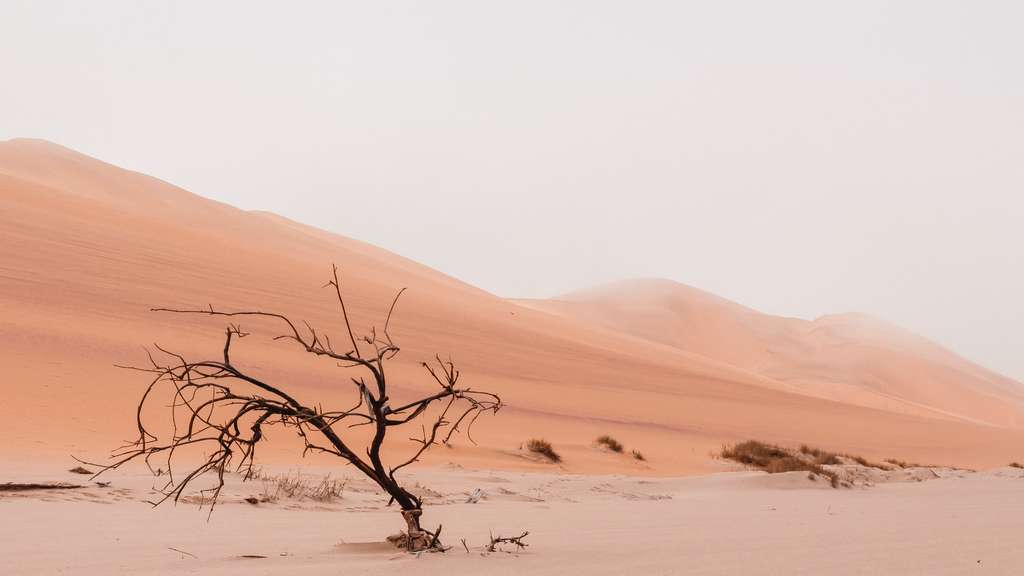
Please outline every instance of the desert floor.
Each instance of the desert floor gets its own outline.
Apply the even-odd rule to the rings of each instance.
[[[193,500],[153,508],[144,501],[153,498],[153,478],[138,471],[110,474],[108,486],[96,486],[88,476],[9,464],[1,479],[22,482],[74,482],[84,489],[0,493],[0,555],[7,575],[72,574],[571,574],[1020,574],[1024,563],[1020,528],[1024,510],[1024,469],[1004,468],[980,472],[921,469],[884,482],[834,490],[799,473],[732,472],[685,478],[651,478],[473,470],[454,465],[420,469],[408,477],[426,499],[425,526],[441,524],[448,553],[412,555],[399,552],[382,540],[401,528],[401,518],[369,484],[338,469],[302,469],[311,487],[326,475],[345,483],[341,496],[325,502],[279,493],[275,477],[300,475],[295,469],[265,471],[272,479],[245,482],[232,475],[212,516]],[[528,530],[527,549],[484,553],[489,534],[515,535]],[[245,497],[265,498],[277,493],[277,501],[248,504]],[[483,493],[477,504],[466,501],[477,488]]]

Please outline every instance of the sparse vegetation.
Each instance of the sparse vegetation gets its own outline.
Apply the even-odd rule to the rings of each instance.
[[[639,451],[635,449],[634,448],[631,452],[634,459],[638,460],[639,461],[646,461],[646,459],[643,454]]]
[[[889,470],[889,466],[875,462],[870,461],[860,456],[851,455],[843,454],[843,456],[852,460],[861,466],[879,469],[882,470]]]
[[[819,465],[838,465],[842,463],[837,454],[825,451],[817,448],[810,447],[805,444],[800,447],[800,453],[810,456],[814,458],[814,462]]]
[[[607,435],[602,435],[596,439],[596,442],[614,452],[618,453],[622,453],[624,448],[622,444],[612,437]]]
[[[77,474],[90,475],[94,474],[94,472],[81,466],[79,466],[69,469],[69,472]]]
[[[841,453],[836,453],[809,446],[805,444],[794,450],[767,443],[752,440],[722,448],[721,457],[772,473],[799,471],[808,471],[810,477],[822,476],[829,479],[833,487],[850,485],[849,481],[841,480],[839,473],[834,469],[825,468],[829,466],[841,466],[854,464],[867,468],[873,468],[881,470],[891,470],[895,467],[902,468],[919,467],[919,464],[910,464],[894,459],[885,460],[886,464],[875,463],[860,456]]]
[[[723,447],[721,454],[723,458],[734,460],[743,464],[755,466],[761,468],[766,468],[774,461],[792,457],[788,451],[780,447],[774,445],[751,440],[734,445]]]
[[[922,464],[916,463],[908,462],[891,458],[883,460],[885,463],[901,468],[905,468],[924,467]]]
[[[558,463],[562,461],[561,456],[555,451],[550,443],[543,439],[532,439],[527,442],[527,449],[531,452],[538,454],[546,458],[551,462]]]
[[[1014,461],[1016,462],[1012,462],[1008,465],[1009,467],[1018,468],[1024,469],[1024,465],[1020,464],[1021,463]]]
[[[261,479],[263,483],[263,489],[256,501],[261,502],[276,502],[281,499],[311,500],[319,502],[330,503],[343,497],[347,480],[331,478],[329,474],[316,482],[297,473],[293,476],[289,475],[270,475],[255,470],[250,479]]]
[[[810,452],[794,452],[778,446],[752,440],[729,446],[722,447],[721,457],[728,459],[772,473],[779,473],[795,471],[807,471],[812,477],[819,476],[828,478],[832,487],[838,488],[841,484],[838,474],[817,464],[816,460],[825,456],[816,456]]]
[[[888,466],[867,460],[864,457],[842,453],[834,453],[803,444],[800,448],[800,453],[814,458],[814,462],[819,465],[839,465],[843,464],[842,458],[850,460],[862,466],[884,470],[889,470]]]

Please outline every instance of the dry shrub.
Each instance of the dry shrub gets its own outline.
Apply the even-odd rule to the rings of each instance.
[[[636,460],[641,461],[646,461],[646,459],[643,454],[639,451],[635,449],[632,450],[632,455]]]
[[[607,435],[603,435],[595,439],[597,443],[606,447],[612,451],[618,453],[622,453],[624,448],[622,444],[612,437]]]
[[[729,446],[723,447],[721,457],[733,460],[743,464],[763,468],[767,467],[772,461],[789,457],[791,456],[790,452],[778,446],[757,441],[752,440]]]
[[[1015,468],[1024,468],[1024,465],[1021,464],[1017,462],[1012,462],[1007,466]]]
[[[552,462],[556,463],[561,462],[562,458],[553,448],[549,442],[543,439],[530,439],[527,443],[527,449],[532,452],[543,456]]]
[[[77,474],[86,475],[93,475],[94,472],[81,466],[77,466],[68,470],[69,472]]]

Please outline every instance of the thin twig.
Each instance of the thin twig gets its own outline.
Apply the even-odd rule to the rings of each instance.
[[[186,551],[182,550],[172,547],[168,547],[168,549],[182,554],[186,555],[195,559],[199,558],[195,555]]]

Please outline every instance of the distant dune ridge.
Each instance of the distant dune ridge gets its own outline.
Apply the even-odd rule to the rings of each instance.
[[[501,393],[510,408],[476,428],[477,447],[464,443],[435,453],[432,461],[496,467],[551,468],[524,456],[520,446],[530,437],[544,437],[557,447],[569,471],[674,474],[724,469],[710,454],[726,442],[752,438],[787,444],[808,443],[837,451],[947,465],[988,468],[1019,459],[1024,433],[1024,387],[933,343],[875,318],[839,314],[808,321],[766,315],[710,294],[667,280],[630,280],[546,300],[505,300],[384,250],[266,213],[245,211],[195,195],[160,180],[112,166],[48,142],[18,139],[0,143],[0,384],[0,453],[66,458],[69,453],[99,458],[133,432],[133,408],[145,379],[112,365],[143,362],[142,346],[154,343],[193,355],[217,356],[222,322],[150,313],[150,306],[216,306],[280,311],[329,331],[338,329],[337,311],[322,286],[333,262],[339,264],[358,328],[381,322],[396,290],[409,287],[392,319],[391,332],[403,349],[392,373],[398,394],[431,386],[417,365],[437,352],[454,357],[467,383]],[[265,326],[258,325],[236,356],[257,372],[290,386],[298,395],[326,405],[350,400],[345,374],[329,363],[312,361],[285,344],[271,342]],[[594,448],[592,439],[606,433],[643,452],[646,462]],[[284,441],[266,458],[287,459]]]
[[[968,361],[930,341],[881,320],[860,314],[834,314],[811,321],[767,315],[697,289],[665,279],[625,281],[579,291],[551,300],[523,302],[528,305],[720,361],[781,382],[794,384],[801,392],[841,401],[899,411],[922,409],[999,426],[1021,427],[1021,405],[1024,389],[1020,384]]]

